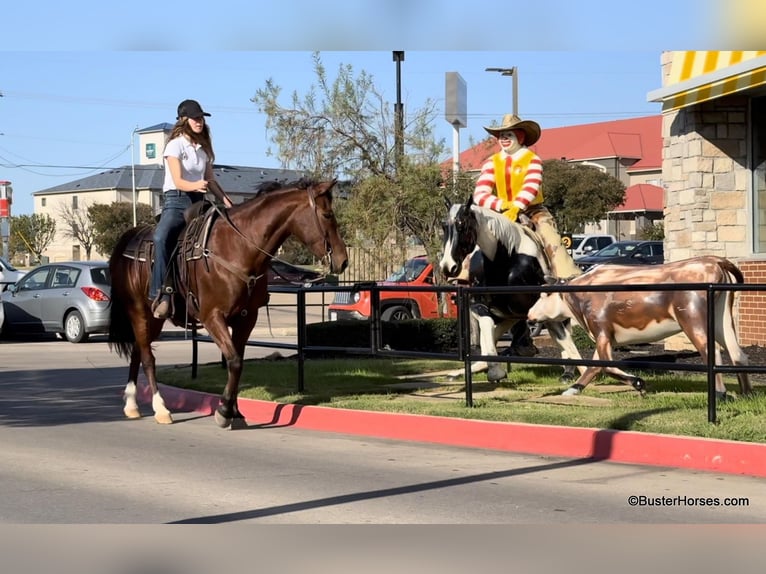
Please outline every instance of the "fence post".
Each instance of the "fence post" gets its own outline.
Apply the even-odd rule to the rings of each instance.
[[[469,408],[473,406],[472,393],[472,375],[470,355],[471,355],[471,335],[470,331],[471,327],[468,288],[463,287],[458,287],[457,295],[458,303],[458,318],[459,351],[461,359],[464,363],[465,393],[466,391],[466,404]]]
[[[297,335],[298,375],[298,392],[304,392],[304,361],[305,357],[304,348],[306,344],[306,293],[304,287],[300,287],[297,294]]]
[[[716,422],[716,415],[715,362],[715,319],[714,321],[715,293],[714,286],[710,283],[707,287],[707,299],[706,303],[707,311],[707,351],[708,357],[707,372],[708,394],[708,420],[711,424]]]

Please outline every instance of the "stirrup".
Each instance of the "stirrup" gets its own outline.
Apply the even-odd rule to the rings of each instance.
[[[159,319],[166,319],[170,316],[171,306],[171,300],[169,295],[163,294],[152,308],[154,318]]]

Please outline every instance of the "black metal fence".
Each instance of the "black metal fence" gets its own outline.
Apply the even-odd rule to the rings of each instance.
[[[354,286],[269,287],[271,292],[296,294],[296,343],[250,340],[247,346],[292,350],[296,352],[298,371],[298,392],[303,392],[306,354],[313,352],[337,352],[351,355],[362,354],[371,356],[457,360],[464,363],[466,404],[473,407],[473,375],[470,364],[475,361],[564,366],[587,366],[699,372],[706,373],[708,389],[707,398],[708,422],[716,422],[716,403],[715,378],[717,374],[752,373],[766,374],[766,366],[757,365],[740,366],[715,364],[715,293],[721,291],[766,291],[766,284],[710,284],[688,283],[687,284],[578,286],[560,285],[504,287],[405,286],[365,284],[364,288],[371,293],[370,346],[348,347],[325,345],[311,345],[307,344],[306,295],[310,292],[322,292],[322,300],[322,316],[324,320],[325,294],[359,289]],[[469,303],[472,295],[483,293],[606,292],[618,291],[705,291],[707,295],[707,349],[709,360],[707,365],[681,364],[653,361],[606,361],[591,359],[563,359],[539,357],[512,357],[477,355],[471,353]],[[458,311],[457,324],[458,331],[456,352],[427,352],[384,348],[381,336],[380,291],[423,291],[450,294],[454,295]],[[214,342],[209,336],[199,335],[195,328],[192,332],[192,378],[197,377],[198,342]]]

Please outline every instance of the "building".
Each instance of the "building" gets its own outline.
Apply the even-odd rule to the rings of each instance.
[[[654,115],[636,118],[543,129],[540,139],[530,148],[544,160],[561,159],[569,162],[592,166],[612,175],[624,183],[626,187],[626,198],[624,203],[608,213],[606,220],[586,226],[585,233],[608,233],[622,239],[636,238],[638,231],[663,219],[662,138],[661,134],[662,116]],[[483,164],[497,149],[496,140],[490,138],[461,153],[459,158],[461,171],[478,173]],[[445,167],[453,164],[451,159],[444,163]]]
[[[704,254],[718,255],[735,261],[742,270],[748,283],[766,284],[766,51],[666,51],[661,55],[662,87],[648,93],[647,100],[662,103],[662,178],[665,189],[665,258],[673,261]],[[762,344],[766,339],[766,320],[763,313],[764,293],[743,291],[739,299],[740,337],[743,344]]]
[[[62,234],[65,227],[61,212],[65,206],[75,209],[85,209],[94,203],[109,204],[116,202],[132,202],[148,204],[158,213],[162,205],[162,186],[164,178],[162,151],[173,124],[162,123],[136,131],[139,151],[137,163],[104,171],[100,173],[33,193],[34,213],[48,215],[57,222],[56,236],[44,253],[51,261],[80,260],[86,256],[77,243]],[[299,178],[304,174],[299,171],[216,164],[214,168],[215,178],[235,203],[252,196],[260,184],[267,181],[291,181]],[[108,255],[93,251],[91,259],[107,259]]]

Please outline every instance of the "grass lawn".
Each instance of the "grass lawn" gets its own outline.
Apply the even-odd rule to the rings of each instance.
[[[463,379],[452,381],[442,374],[431,377],[430,373],[452,370],[463,372],[461,362],[414,359],[312,359],[305,362],[305,392],[297,393],[297,362],[291,358],[275,360],[259,359],[246,361],[240,387],[240,397],[290,404],[317,405],[337,408],[431,415],[471,419],[627,430],[766,443],[766,388],[756,384],[754,396],[717,404],[717,424],[707,423],[707,384],[704,376],[693,373],[641,373],[650,387],[645,396],[610,379],[600,378],[577,397],[561,397],[560,393],[567,387],[557,380],[561,371],[559,367],[527,365],[513,367],[508,379],[499,384],[489,384],[484,373],[473,377],[473,407],[466,407]],[[218,394],[222,392],[227,372],[216,363],[199,367],[197,379],[191,380],[191,367],[158,369],[158,379],[164,384]],[[724,377],[730,393],[738,391],[735,377]]]

